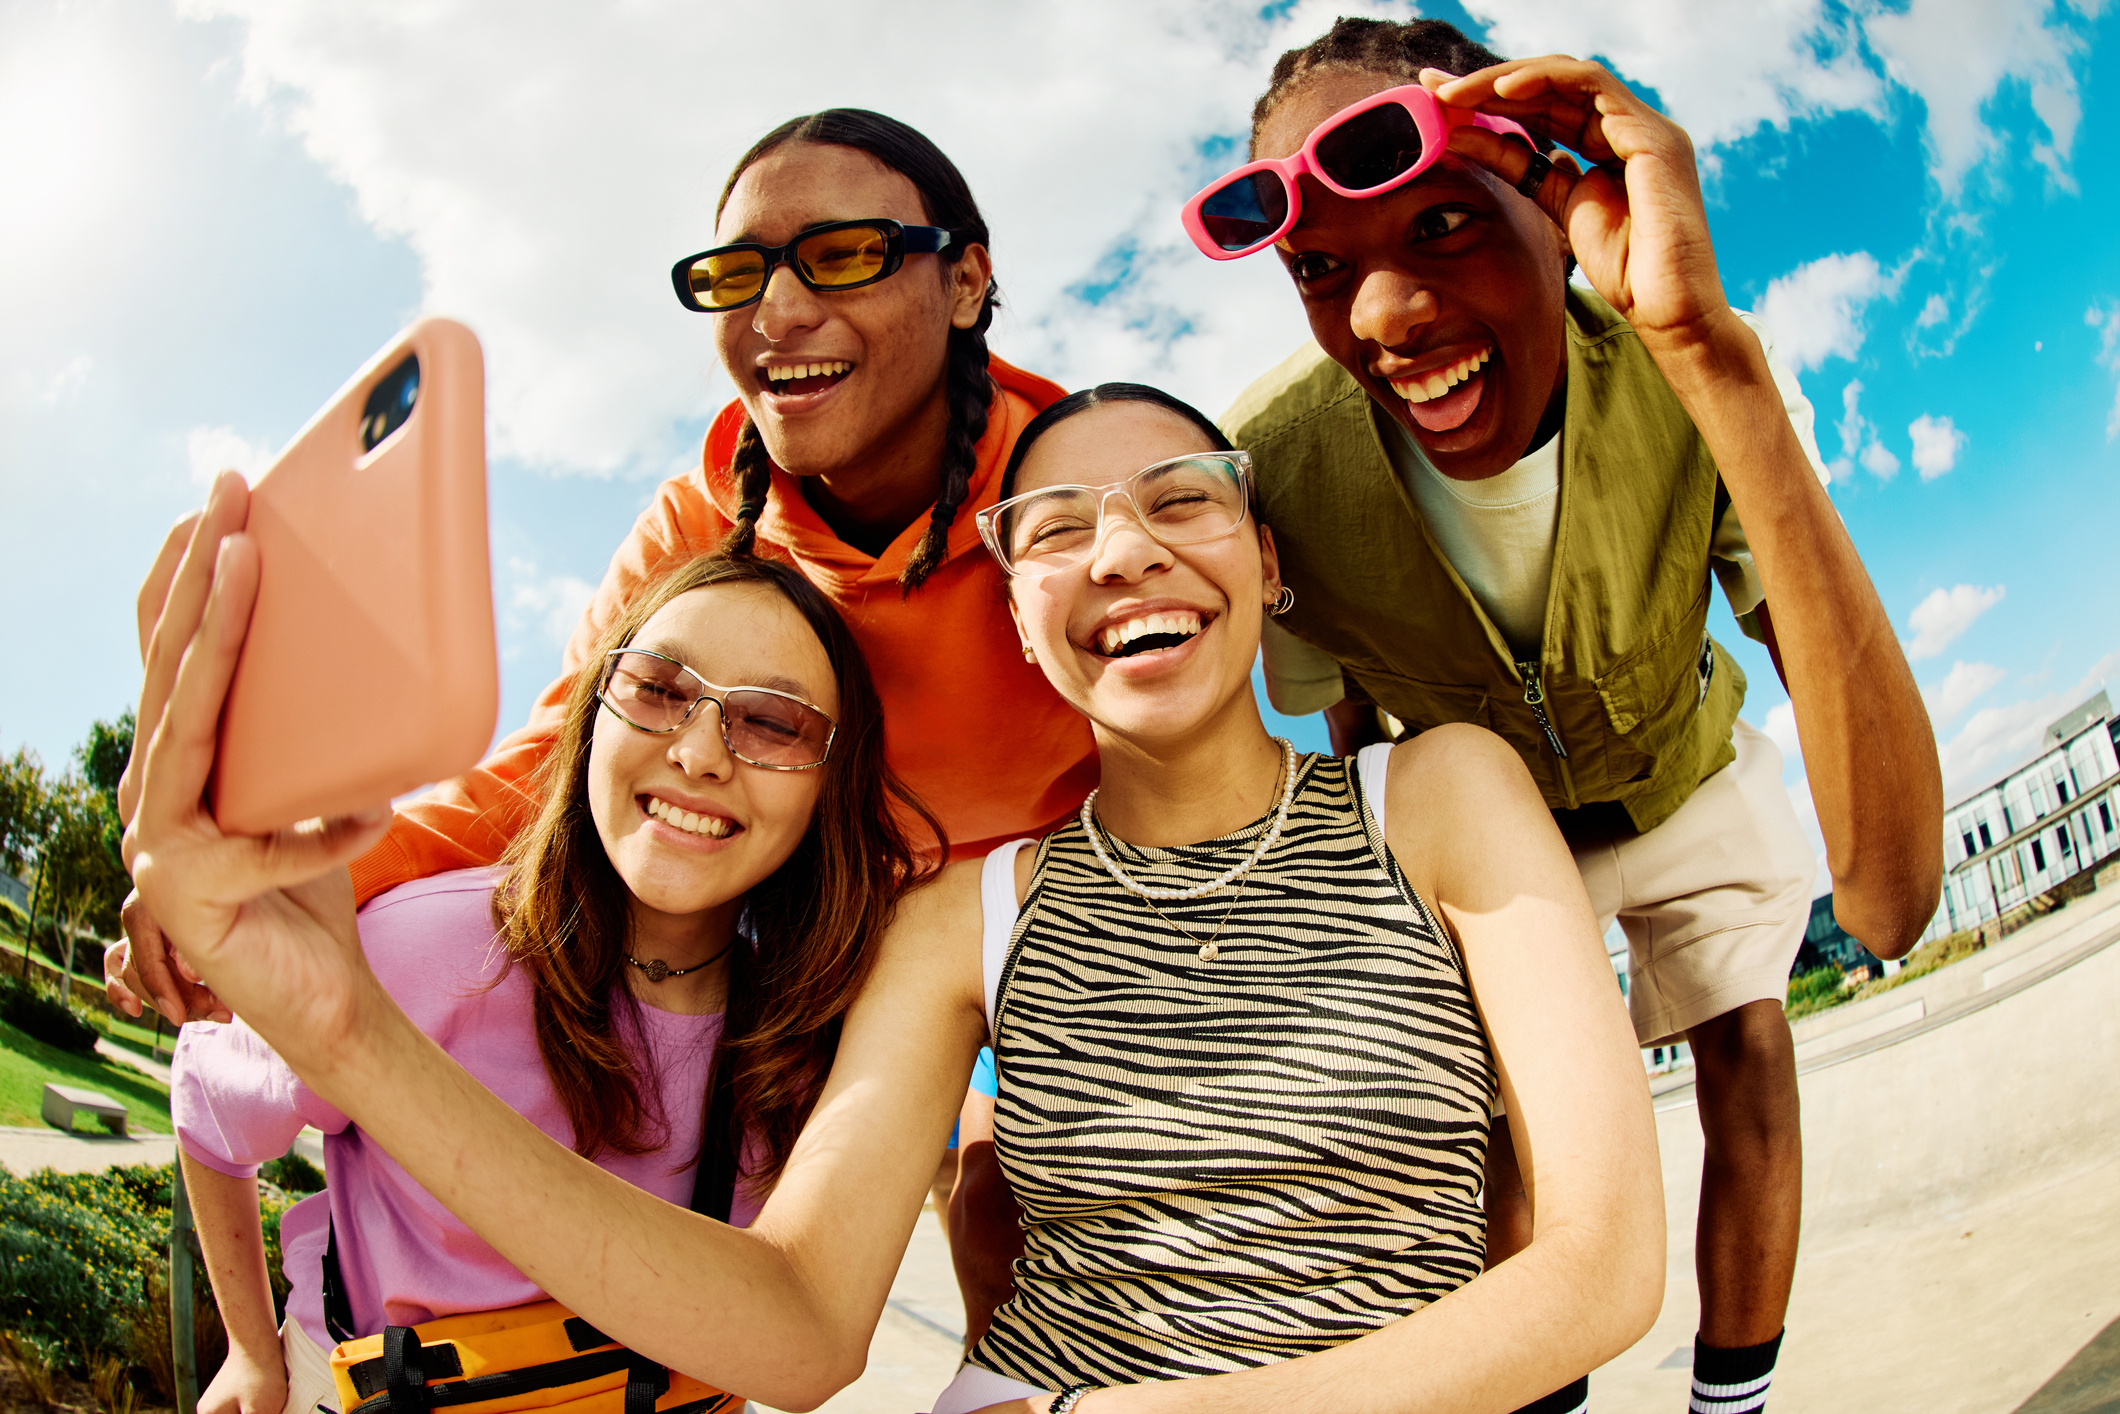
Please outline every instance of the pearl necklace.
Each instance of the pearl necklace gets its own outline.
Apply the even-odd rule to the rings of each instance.
[[[1097,858],[1114,880],[1128,893],[1148,900],[1187,901],[1218,891],[1248,874],[1277,842],[1283,831],[1294,793],[1295,753],[1291,741],[1275,737],[1282,749],[1281,786],[1279,801],[1270,827],[1246,859],[1211,881],[1191,888],[1177,889],[1154,888],[1143,885],[1131,878],[1106,850],[1094,818],[1093,808],[1098,792],[1093,790],[1081,806],[1080,819]]]

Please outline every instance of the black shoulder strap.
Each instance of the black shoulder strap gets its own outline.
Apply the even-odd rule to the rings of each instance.
[[[323,1258],[321,1291],[327,1331],[339,1342],[344,1343],[360,1338],[353,1326],[353,1319],[336,1248],[335,1223],[327,1216],[327,1247]]]
[[[730,1220],[739,1156],[733,1133],[733,1088],[730,1077],[731,1065],[727,1047],[720,1047],[715,1058],[690,1209],[726,1223]]]

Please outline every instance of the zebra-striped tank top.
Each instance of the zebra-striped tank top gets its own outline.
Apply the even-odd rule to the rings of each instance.
[[[1485,1037],[1457,951],[1394,863],[1362,785],[1382,786],[1382,752],[1370,783],[1358,780],[1354,759],[1303,756],[1284,836],[1235,891],[1157,906],[1121,890],[1099,862],[1079,819],[1043,840],[990,1005],[999,1082],[995,1153],[1025,1213],[1026,1239],[1011,1298],[969,1356],[970,1364],[1044,1388],[1194,1377],[1251,1367],[1335,1346],[1421,1307],[1478,1275],[1485,1247],[1479,1192],[1496,1079]],[[1152,887],[1186,887],[1214,877],[1249,850],[1269,824],[1265,818],[1234,834],[1195,846],[1151,850],[1104,837],[1127,874]]]

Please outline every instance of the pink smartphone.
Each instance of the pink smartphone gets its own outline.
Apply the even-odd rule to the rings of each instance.
[[[247,527],[260,556],[260,584],[246,639],[222,717],[210,803],[224,832],[259,835],[302,820],[376,807],[424,784],[456,777],[475,764],[490,741],[497,716],[498,682],[487,542],[482,353],[474,334],[454,321],[430,317],[411,326],[375,355],[295,437],[251,490]]]

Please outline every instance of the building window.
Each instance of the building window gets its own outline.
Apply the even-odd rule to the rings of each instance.
[[[2035,840],[2030,843],[2034,872],[2042,871],[2046,868],[2045,857],[2042,842]]]
[[[1963,835],[1964,856],[1969,859],[1978,852],[1976,848],[1973,835],[1968,832]]]
[[[2073,853],[2071,830],[2065,825],[2057,833],[2057,837],[2062,855],[2068,855]]]
[[[2111,833],[2113,827],[2110,809],[2108,803],[2101,801],[2099,805],[2099,816],[2102,832]]]
[[[2065,780],[2057,779],[2055,783],[2055,788],[2058,799],[2062,805],[2066,805],[2070,798],[2068,784]]]
[[[1978,826],[1978,832],[1980,843],[1982,849],[1992,848],[1992,840],[1989,825],[1983,820]]]

